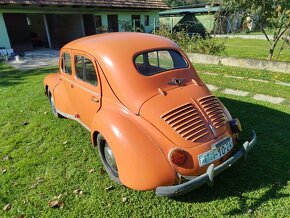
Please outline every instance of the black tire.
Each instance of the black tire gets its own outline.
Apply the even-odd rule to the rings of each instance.
[[[50,91],[48,93],[48,97],[50,104],[53,115],[58,118],[62,118],[62,117],[57,111],[55,107],[54,100],[52,95]]]
[[[97,139],[97,143],[98,151],[99,155],[101,158],[102,163],[106,171],[110,177],[113,181],[120,185],[122,185],[121,180],[120,182],[117,165],[112,151],[104,137],[100,134],[98,134]]]

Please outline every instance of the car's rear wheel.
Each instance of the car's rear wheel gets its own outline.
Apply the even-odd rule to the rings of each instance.
[[[51,107],[52,112],[54,116],[58,118],[62,118],[62,117],[57,111],[55,107],[55,105],[53,97],[50,91],[48,92],[48,96]]]
[[[113,152],[104,137],[100,134],[97,137],[97,141],[98,151],[101,158],[102,163],[106,171],[112,180],[118,184],[122,185],[122,184],[119,178],[118,169],[117,165]]]

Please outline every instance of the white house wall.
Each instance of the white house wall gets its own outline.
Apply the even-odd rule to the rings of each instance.
[[[132,20],[131,16],[134,15],[140,15],[140,19],[141,25],[143,25],[146,33],[151,32],[152,32],[154,28],[154,22],[155,20],[157,27],[159,23],[159,11],[155,10],[157,11],[153,11],[139,12],[140,11],[134,12],[118,12],[114,11],[110,12],[109,11],[97,12],[94,14],[101,16],[102,22],[102,26],[105,26],[103,27],[108,28],[108,15],[118,15],[119,27],[119,31],[122,32],[126,30],[122,27],[122,22],[131,22]],[[149,17],[149,26],[145,26],[145,16],[148,15]]]
[[[108,15],[118,15],[118,23],[119,31],[121,32],[125,31],[122,22],[127,22],[132,25],[132,15],[140,15],[140,22],[143,27],[145,32],[149,33],[153,31],[155,26],[159,27],[159,10],[154,9],[152,10],[148,10],[144,9],[143,11],[139,9],[135,11],[134,9],[116,9],[108,10],[104,9],[84,8],[78,8],[66,7],[62,8],[56,7],[39,7],[35,6],[27,7],[23,7],[19,6],[19,8],[10,6],[4,6],[0,8],[0,47],[11,48],[11,45],[3,16],[3,13],[15,13],[32,15],[34,14],[38,14],[43,16],[51,14],[60,15],[75,15],[88,14],[101,15],[102,19],[102,26],[108,29]],[[75,38],[83,36],[83,34],[79,35],[83,30],[75,19],[72,19],[70,23],[76,22],[76,28],[77,28],[74,32]],[[46,30],[46,37],[48,41],[49,47],[51,47],[50,36]],[[147,14],[149,17],[149,25],[145,27],[145,17]],[[64,26],[64,34],[66,28]]]

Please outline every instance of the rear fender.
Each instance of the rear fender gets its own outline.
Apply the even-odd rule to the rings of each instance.
[[[176,175],[169,163],[168,160],[161,150],[142,129],[144,126],[137,125],[137,122],[133,119],[142,119],[126,109],[102,108],[94,118],[92,128],[92,139],[94,143],[94,132],[100,132],[107,141],[113,152],[117,163],[120,181],[126,186],[138,190],[151,190],[156,188],[157,186],[172,185],[176,182]]]

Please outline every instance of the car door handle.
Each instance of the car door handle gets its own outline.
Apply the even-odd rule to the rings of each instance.
[[[74,85],[72,84],[69,86],[72,88],[74,88]]]
[[[91,101],[98,103],[99,103],[100,100],[97,98],[93,96],[91,99]]]

